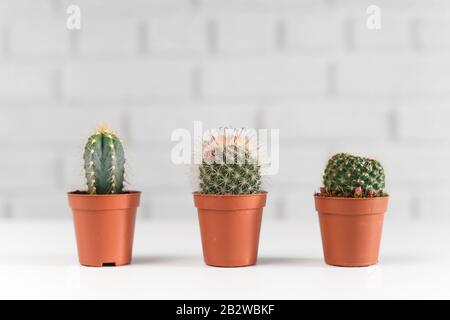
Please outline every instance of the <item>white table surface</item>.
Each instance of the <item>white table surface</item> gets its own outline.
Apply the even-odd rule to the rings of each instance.
[[[133,265],[113,268],[91,268],[78,265],[72,221],[2,221],[0,223],[0,299],[11,298],[110,299],[279,299],[354,298],[358,299],[385,298],[450,298],[450,222],[417,222],[413,223],[386,221],[379,265],[365,268],[341,268],[328,266],[323,263],[318,222],[291,221],[287,222],[263,221],[258,266],[243,268],[218,268],[205,266],[202,259],[198,226],[196,220],[182,221],[138,221],[135,239]]]

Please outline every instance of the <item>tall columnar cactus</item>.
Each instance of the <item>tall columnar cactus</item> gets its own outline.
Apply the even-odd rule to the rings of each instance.
[[[246,137],[244,133],[245,129],[232,129],[232,133],[215,136],[208,140],[203,145],[203,155],[202,162],[199,168],[200,193],[205,194],[216,194],[220,195],[231,194],[255,194],[261,192],[261,166],[258,162],[251,145],[251,140]]]
[[[339,153],[330,158],[326,167],[323,178],[325,193],[338,196],[351,197],[367,197],[384,196],[385,180],[384,170],[381,164],[377,161],[372,159],[350,155],[345,153]]]
[[[88,194],[118,194],[122,193],[124,186],[124,177],[125,171],[124,167],[125,161],[124,149],[120,139],[114,133],[109,130],[107,126],[102,126],[94,134],[89,137],[84,150],[84,166],[88,190]]]

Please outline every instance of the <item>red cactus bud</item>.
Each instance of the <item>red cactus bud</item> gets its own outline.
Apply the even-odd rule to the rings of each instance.
[[[327,193],[326,188],[322,187],[320,189],[320,194],[322,195],[326,195]]]
[[[367,193],[367,196],[370,197],[375,197],[375,191],[371,189],[369,189]]]
[[[355,187],[354,195],[356,198],[360,198],[362,195],[362,189],[361,187],[357,187],[356,189]]]

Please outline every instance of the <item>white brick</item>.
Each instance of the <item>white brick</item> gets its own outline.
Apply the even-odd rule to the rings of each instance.
[[[275,41],[277,17],[272,15],[255,15],[246,14],[242,15],[222,15],[217,18],[217,48],[220,53],[261,53],[273,51],[276,45]]]
[[[41,191],[37,190],[35,191],[13,196],[11,198],[11,214],[12,218],[21,219],[34,219],[38,220],[43,219],[71,219],[71,210],[69,207],[66,192],[58,190],[48,191]]]
[[[382,12],[381,19],[381,29],[369,29],[367,26],[368,15],[360,14],[355,17],[354,26],[355,45],[356,49],[375,51],[396,50],[412,50],[412,44],[411,17],[400,13],[392,14]]]
[[[154,188],[167,189],[174,187],[183,188],[186,190],[195,190],[195,185],[193,182],[194,172],[192,167],[188,165],[176,165],[172,163],[171,158],[170,148],[163,148],[161,149],[153,148],[150,150],[145,150],[144,152],[133,150],[134,149],[128,150],[128,159],[127,163],[128,171],[128,179],[134,188],[142,189],[150,187]]]
[[[441,103],[433,103],[429,101],[425,101],[421,103],[409,103],[400,107],[398,111],[398,134],[400,138],[414,141],[427,139],[446,140],[450,140],[450,128],[449,124],[450,114],[450,110],[447,104]]]
[[[136,61],[132,62],[119,62],[77,63],[68,64],[64,69],[63,76],[63,93],[67,98],[82,99],[92,98],[119,99],[147,98],[151,97],[160,98],[188,98],[191,94],[190,74],[191,70],[191,64],[186,62],[177,62],[155,61],[151,62],[143,61]]]
[[[419,219],[427,219],[450,220],[450,208],[448,205],[448,199],[450,195],[450,189],[448,185],[443,187],[435,186],[431,187],[424,190],[417,195],[418,199],[419,207]]]
[[[52,13],[52,0],[2,0],[0,3],[0,17],[3,19],[14,19],[18,17],[22,17],[27,16],[32,17],[45,15],[48,16]]]
[[[194,121],[202,121],[203,131],[213,128],[223,127],[229,125],[235,127],[243,127],[256,128],[256,112],[255,108],[249,105],[225,105],[195,106],[179,106],[159,107],[135,108],[131,114],[131,138],[133,142],[146,142],[161,141],[165,143],[170,142],[171,136],[173,131],[180,128],[187,129],[193,136],[194,125]],[[173,141],[173,146],[177,143]]]
[[[330,141],[343,139],[354,140],[383,139],[388,139],[388,109],[379,105],[365,103],[363,107],[360,103],[339,102],[331,101],[330,102],[316,103],[306,102],[293,105],[271,105],[266,108],[263,127],[281,128],[280,134],[282,138],[291,139],[306,139],[313,140],[322,139]],[[368,116],[368,110],[370,110],[370,116]]]
[[[429,0],[425,1],[421,0],[378,0],[375,2],[371,0],[348,0],[344,1],[336,1],[336,9],[346,9],[358,12],[362,12],[365,14],[367,7],[371,5],[375,5],[379,6],[382,10],[382,14],[387,13],[398,11],[400,13],[409,12],[422,13],[425,11],[433,11],[437,12],[449,8],[449,4],[447,0]]]
[[[136,17],[136,16],[145,17],[153,15],[158,15],[162,13],[184,12],[191,8],[191,0],[62,0],[62,6],[66,7],[71,4],[79,5],[83,9],[83,14],[91,16],[107,16],[109,17],[116,16],[120,18],[131,16]]]
[[[390,221],[406,220],[410,220],[416,218],[419,208],[416,208],[417,204],[415,200],[416,190],[412,189],[407,185],[397,185],[391,183],[386,186],[386,190],[390,196],[388,205],[388,209],[385,218],[387,223]],[[387,178],[389,183],[389,177],[387,177]]]
[[[50,153],[38,153],[40,152],[27,153],[22,151],[18,153],[8,154],[4,152],[0,160],[0,166],[2,169],[2,179],[0,179],[0,187],[1,189],[10,191],[15,189],[19,189],[23,192],[27,192],[31,188],[37,188],[54,187],[56,183],[56,156]]]
[[[324,52],[335,51],[344,48],[345,41],[344,28],[344,18],[337,14],[323,13],[325,14],[312,14],[290,15],[285,17],[286,31],[286,49],[303,52]]]
[[[82,28],[78,35],[79,39],[79,50],[81,55],[91,57],[128,56],[132,56],[138,54],[138,31],[139,25],[137,21],[129,19],[122,19],[119,21],[94,19],[88,18],[90,19],[84,19]]]
[[[67,29],[65,20],[53,21],[31,20],[25,20],[27,21],[16,22],[11,25],[10,44],[11,49],[11,54],[19,56],[28,55],[37,55],[49,57],[54,56],[60,56],[69,54],[69,30]]]
[[[279,160],[280,166],[279,171],[277,175],[267,177],[269,185],[275,188],[286,186],[303,186],[308,187],[312,195],[320,186],[323,170],[328,159],[328,153],[326,148],[306,145],[287,143],[282,143],[280,150]]]
[[[450,14],[444,17],[440,16],[432,15],[433,16],[423,17],[419,19],[419,25],[418,34],[420,46],[423,49],[431,51],[431,52],[446,51],[450,50]]]
[[[2,59],[7,53],[7,52],[9,49],[7,44],[9,40],[8,41],[9,32],[7,36],[7,29],[6,25],[3,21],[1,22],[0,23],[0,59]]]
[[[204,53],[208,51],[207,36],[207,26],[208,22],[207,18],[201,15],[174,15],[172,16],[155,17],[149,20],[148,39],[149,46],[151,54],[161,54],[182,53],[186,54],[193,53]]]
[[[344,94],[389,95],[393,96],[412,95],[431,95],[446,94],[450,93],[450,60],[439,58],[416,58],[412,59],[398,58],[391,59],[373,56],[364,58],[346,59],[342,61],[339,67],[337,81],[339,93]]]
[[[243,11],[250,12],[261,11],[272,12],[277,11],[315,9],[315,10],[324,9],[327,5],[326,1],[320,0],[301,0],[303,1],[295,0],[199,0],[203,8],[223,12],[223,10],[236,11],[240,12]]]
[[[0,218],[4,218],[6,217],[8,213],[7,208],[7,202],[6,202],[4,197],[0,197]]]
[[[111,107],[102,107],[64,108],[42,108],[30,109],[26,108],[6,109],[0,109],[0,142],[4,145],[16,146],[18,143],[27,144],[33,147],[44,144],[52,146],[58,144],[67,146],[70,145],[76,145],[84,143],[84,139],[90,133],[102,122],[109,123],[114,130],[120,133],[123,129],[121,122],[121,113],[119,109]]]
[[[263,186],[263,190],[268,192],[267,196],[266,205],[263,212],[263,222],[268,219],[274,220],[283,218],[283,201],[282,197],[283,193],[278,189],[272,189],[268,186]]]
[[[276,95],[282,95],[289,96],[303,94],[319,95],[325,93],[327,89],[326,69],[327,65],[325,61],[317,60],[289,59],[256,59],[252,58],[243,60],[221,60],[205,63],[203,73],[203,88],[205,96],[220,97],[264,97]]]
[[[162,193],[154,192],[147,195],[149,199],[150,205],[150,218],[165,219],[177,219],[181,218],[195,220],[197,219],[197,211],[194,205],[193,200],[192,191],[183,193],[175,193],[170,191],[166,193]]]
[[[63,157],[63,172],[62,170],[63,178],[63,187],[66,192],[77,190],[84,190],[86,186],[86,182],[84,174],[83,163],[83,157],[82,159],[83,151],[81,144],[80,146],[76,151],[74,150]]]
[[[50,99],[54,93],[52,78],[53,78],[53,73],[51,69],[46,67],[30,66],[16,64],[4,63],[0,65],[0,100],[10,101],[9,100],[31,101],[35,102],[35,99]]]
[[[312,221],[317,221],[317,227],[318,225],[318,218],[317,213],[315,209],[314,198],[314,190],[291,189],[284,194],[284,215],[285,219],[293,220]]]

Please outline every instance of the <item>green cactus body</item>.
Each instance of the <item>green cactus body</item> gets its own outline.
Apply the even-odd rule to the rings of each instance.
[[[88,190],[88,194],[119,194],[123,192],[124,184],[124,171],[125,158],[123,145],[117,136],[104,127],[100,129],[94,134],[90,136],[85,146],[84,153],[84,166]]]
[[[344,153],[339,153],[330,158],[326,167],[323,178],[324,185],[326,192],[335,195],[353,197],[356,193],[362,197],[384,196],[385,180],[384,170],[381,164],[377,161],[372,159],[355,156]]]
[[[241,194],[255,194],[261,192],[261,166],[254,159],[248,149],[239,147],[235,145],[228,145],[223,148],[220,158],[212,161],[203,160],[202,164],[199,166],[200,192],[204,194],[217,194],[219,195],[232,194],[236,195]],[[211,151],[214,158],[217,149]]]

